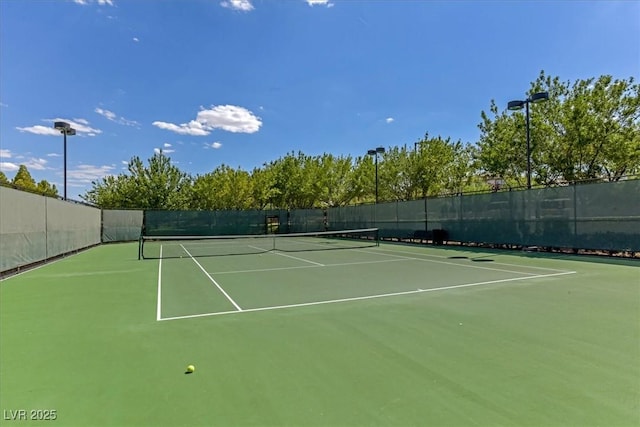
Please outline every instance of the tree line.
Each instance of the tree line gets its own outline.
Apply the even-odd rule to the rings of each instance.
[[[85,201],[105,208],[177,209],[215,210],[220,209],[307,208],[339,206],[376,201],[376,162],[374,156],[365,155],[356,157],[326,153],[312,156],[301,152],[293,152],[248,171],[223,164],[205,174],[193,176],[181,170],[161,151],[144,163],[138,156],[128,162],[127,172],[93,181],[91,189],[81,196]],[[640,86],[632,79],[615,79],[608,75],[571,82],[548,76],[542,71],[530,86],[529,93],[548,92],[548,101],[530,105],[531,173],[533,186],[555,186],[583,180],[603,180],[614,181],[640,173]],[[378,155],[378,201],[409,200],[431,196],[524,187],[527,173],[526,124],[524,111],[511,112],[491,99],[488,111],[481,111],[480,139],[472,143],[426,134],[413,144],[392,146]]]
[[[15,175],[10,181],[4,172],[0,171],[0,185],[10,186],[26,191],[52,197],[58,197],[58,192],[57,188],[54,184],[50,184],[47,180],[42,180],[37,183],[33,178],[25,165],[20,165]]]
[[[312,156],[297,151],[280,158],[248,171],[222,164],[209,173],[193,176],[179,170],[163,152],[155,154],[146,165],[136,156],[128,163],[128,172],[93,182],[93,188],[82,197],[89,202],[105,208],[220,209],[306,208],[338,206],[376,201],[376,162],[373,156],[338,156],[328,153]],[[547,76],[543,70],[530,86],[529,93],[548,92],[549,100],[530,106],[531,175],[534,186],[557,186],[581,180],[617,180],[640,173],[640,86],[632,79],[615,79],[609,75],[570,82]],[[378,159],[378,201],[408,200],[425,197],[504,188],[522,188],[526,184],[527,158],[525,113],[508,111],[491,100],[488,112],[481,111],[480,138],[474,144],[427,134],[412,145],[388,146]]]

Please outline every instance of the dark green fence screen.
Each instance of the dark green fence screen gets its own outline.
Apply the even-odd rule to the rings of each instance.
[[[287,210],[258,210],[200,211],[182,211],[148,210],[144,212],[144,235],[151,236],[202,236],[225,235],[250,235],[265,234],[270,231],[280,233],[288,231],[287,216]]]
[[[459,242],[590,249],[640,251],[640,180],[574,185],[562,187],[436,198],[423,200],[330,208],[327,211],[327,220],[331,230],[373,227],[380,228],[380,238],[409,239],[420,233],[431,233],[435,230],[445,230],[449,240]]]
[[[435,198],[409,201],[337,207],[322,209],[232,211],[146,211],[144,217],[145,235],[235,235],[359,229],[377,227],[381,238],[393,239],[432,238],[434,230],[445,230],[446,240],[467,243],[636,251],[640,250],[640,179],[616,182],[574,185],[562,187]]]

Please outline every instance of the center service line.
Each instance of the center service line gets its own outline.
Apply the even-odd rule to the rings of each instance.
[[[318,266],[322,267],[326,265],[322,264],[312,261],[301,258],[296,257],[282,253],[276,250],[277,251],[271,252],[275,254],[286,257],[305,262]],[[268,252],[270,251],[264,249],[249,245],[251,248],[260,250],[264,252]]]
[[[213,278],[190,253],[181,243],[180,245],[181,247],[198,266],[205,274],[211,281],[225,296],[234,306],[239,311],[244,311],[227,293]]]

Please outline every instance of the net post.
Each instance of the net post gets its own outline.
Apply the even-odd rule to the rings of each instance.
[[[139,237],[139,241],[138,256],[138,260],[141,260],[142,254],[142,245],[143,243],[142,232]]]
[[[374,237],[375,239],[375,246],[379,247],[380,245],[379,228],[376,228]]]

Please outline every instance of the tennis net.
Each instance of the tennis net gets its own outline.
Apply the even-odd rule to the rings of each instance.
[[[139,259],[148,259],[219,256],[230,255],[259,254],[272,251],[291,252],[350,249],[379,246],[378,228],[369,228],[365,229],[282,234],[250,235],[198,236],[141,236],[139,243]]]

